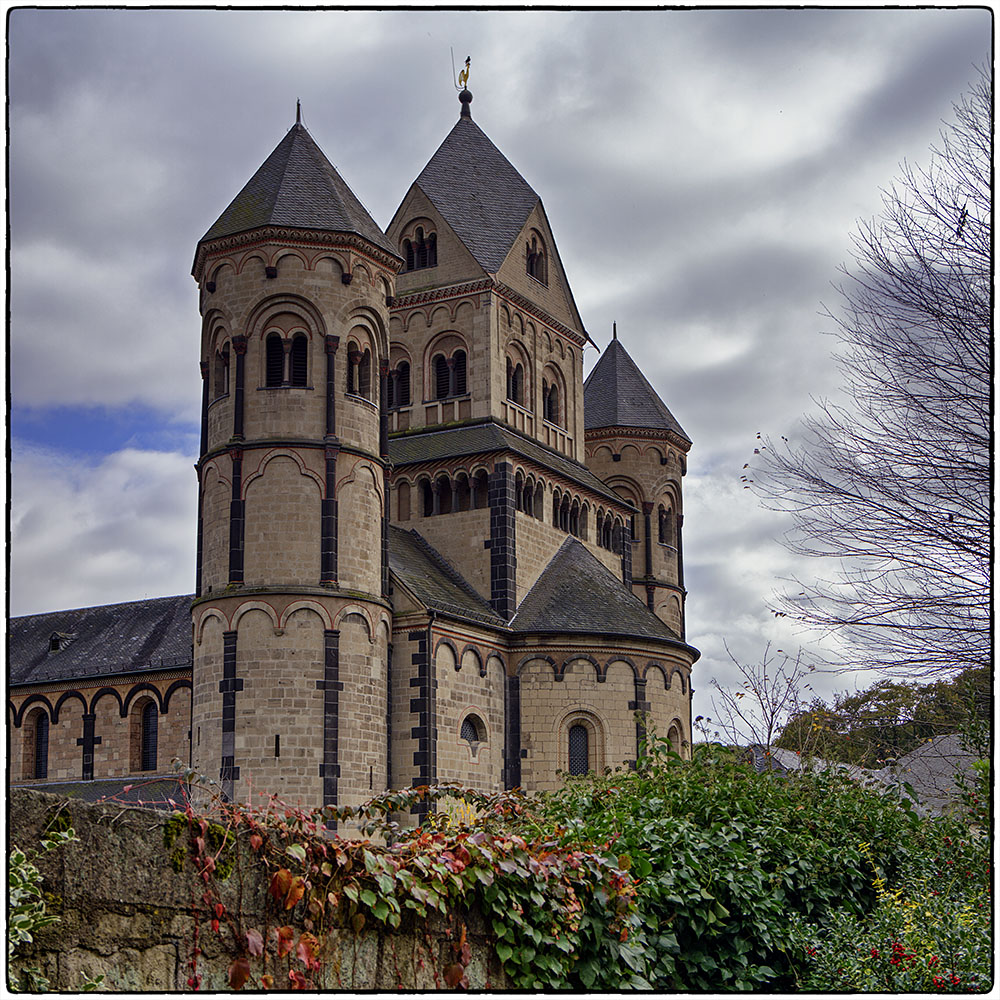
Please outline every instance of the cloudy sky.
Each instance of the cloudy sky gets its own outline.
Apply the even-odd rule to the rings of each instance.
[[[193,590],[199,397],[197,296],[190,270],[196,243],[293,123],[298,98],[307,128],[381,226],[458,117],[450,48],[458,65],[472,55],[473,117],[542,197],[585,325],[602,348],[617,320],[620,338],[694,441],[685,488],[688,639],[703,651],[696,678],[695,712],[709,714],[709,680],[732,678],[722,641],[745,660],[758,657],[767,641],[792,652],[805,642],[767,614],[767,598],[793,571],[808,575],[776,541],[785,527],[739,483],[758,432],[789,435],[811,400],[837,391],[824,305],[835,306],[834,283],[857,220],[873,217],[902,160],[922,164],[953,104],[990,58],[993,23],[987,10],[703,10],[630,12],[15,10],[9,19],[11,518],[9,604],[12,615],[189,592]],[[842,689],[843,681],[823,680],[821,690]]]

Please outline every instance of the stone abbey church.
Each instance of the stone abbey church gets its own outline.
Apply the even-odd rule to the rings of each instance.
[[[583,326],[540,198],[473,120],[465,89],[458,121],[410,187],[384,233],[298,121],[198,243],[192,272],[200,293],[202,402],[195,594],[27,616],[9,621],[9,781],[72,784],[82,796],[171,772],[174,757],[219,783],[225,795],[245,801],[274,793],[288,803],[351,805],[385,789],[452,781],[486,790],[554,788],[561,775],[630,764],[649,726],[686,755],[691,737],[691,669],[699,652],[685,641],[681,483],[691,442],[616,337],[583,383],[583,351],[592,341]]]

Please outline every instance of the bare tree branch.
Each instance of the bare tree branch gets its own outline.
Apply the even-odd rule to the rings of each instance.
[[[839,635],[852,650],[846,666],[901,670],[920,676],[990,663],[991,471],[992,98],[990,81],[984,74],[956,109],[956,122],[946,129],[926,171],[903,165],[901,178],[884,195],[883,216],[862,226],[854,238],[854,266],[844,269],[839,310],[827,314],[837,323],[841,342],[838,360],[850,406],[821,403],[818,414],[805,420],[801,444],[761,442],[759,465],[745,478],[768,508],[792,513],[794,526],[785,539],[791,552],[834,562],[834,572],[781,597],[773,613]]]

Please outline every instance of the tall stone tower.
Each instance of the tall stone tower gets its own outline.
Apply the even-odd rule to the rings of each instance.
[[[387,726],[391,621],[388,594],[386,479],[387,432],[383,405],[388,357],[388,308],[401,258],[302,125],[297,122],[199,243],[192,272],[200,290],[203,393],[200,457],[197,580],[193,612],[194,633],[192,762],[195,769],[219,781],[226,797],[259,802],[258,793],[311,805],[356,803],[387,787],[389,762]]]
[[[633,592],[681,639],[685,639],[684,586],[682,534],[683,516],[681,480],[686,471],[687,453],[692,445],[689,438],[622,345],[614,329],[613,338],[584,385],[587,467],[633,505],[636,511],[631,520],[632,582]]]

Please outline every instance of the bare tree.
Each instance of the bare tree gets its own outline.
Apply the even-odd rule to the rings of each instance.
[[[763,440],[746,481],[769,508],[792,513],[794,526],[785,541],[794,553],[831,560],[836,569],[824,579],[798,585],[773,610],[809,626],[836,632],[850,652],[842,666],[896,669],[920,676],[987,664],[990,658],[991,462],[991,194],[992,104],[990,79],[984,75],[955,109],[956,121],[945,130],[926,171],[903,165],[901,178],[885,195],[881,218],[862,226],[854,239],[854,266],[843,269],[840,306],[834,315],[842,345],[837,357],[851,405],[822,404],[818,415],[806,420],[801,444]]]
[[[726,650],[741,679],[734,687],[723,687],[714,677],[711,683],[717,694],[712,696],[712,707],[715,714],[716,737],[723,736],[733,745],[741,745],[747,742],[769,749],[791,720],[804,711],[803,694],[812,687],[803,681],[814,668],[803,664],[801,650],[794,658],[779,649],[772,653],[769,641],[759,663],[741,663],[726,644]],[[699,717],[696,722],[704,722],[703,730],[708,732],[714,719]]]

